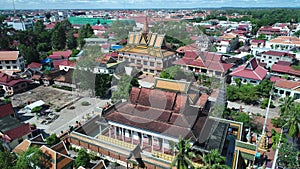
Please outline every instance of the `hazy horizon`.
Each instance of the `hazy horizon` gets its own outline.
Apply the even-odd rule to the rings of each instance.
[[[298,8],[299,7],[300,0],[293,0],[289,1],[279,0],[124,0],[121,2],[117,0],[14,0],[15,7],[17,10],[22,9],[161,9],[159,8],[166,9],[178,9],[182,8],[184,9],[191,8],[282,8]],[[0,10],[13,10],[13,0],[0,0]]]

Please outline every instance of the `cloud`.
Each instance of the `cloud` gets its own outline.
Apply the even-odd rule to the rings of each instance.
[[[239,7],[299,7],[300,0],[292,0],[288,1],[284,0],[120,0],[59,0],[14,0],[17,9],[54,9],[58,8],[60,9],[79,8],[83,9],[85,8],[89,9],[118,8],[193,8],[200,7],[198,8],[213,7],[222,7],[226,6]],[[0,9],[13,9],[13,0],[0,0]]]

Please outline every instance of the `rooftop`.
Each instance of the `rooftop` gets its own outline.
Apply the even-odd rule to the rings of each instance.
[[[0,60],[5,60],[3,61],[8,60],[8,61],[11,60],[17,60],[17,59],[19,55],[19,51],[0,51]]]

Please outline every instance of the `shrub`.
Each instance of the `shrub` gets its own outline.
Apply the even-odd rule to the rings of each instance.
[[[38,107],[34,107],[31,111],[32,113],[36,113],[41,111],[42,110],[42,106],[36,106]]]
[[[267,108],[269,100],[270,99],[264,99],[261,104],[260,108],[264,109]],[[271,101],[270,106],[270,108],[275,108],[274,103],[273,105],[273,101]]]
[[[285,124],[285,121],[283,119],[279,118],[275,119],[271,119],[271,123],[275,126],[273,127],[280,128]]]
[[[89,106],[91,104],[89,103],[90,102],[85,101],[81,102],[81,105],[84,106]]]

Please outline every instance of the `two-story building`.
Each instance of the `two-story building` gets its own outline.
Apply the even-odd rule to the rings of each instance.
[[[281,61],[287,62],[291,64],[294,62],[296,56],[295,55],[288,52],[284,52],[269,50],[270,51],[265,51],[260,54],[262,55],[257,55],[256,57],[261,63],[265,63],[267,68],[271,68],[273,64],[277,64],[280,60]]]
[[[19,51],[0,51],[0,71],[5,72],[18,72],[23,71],[25,67],[24,58],[21,56]]]

